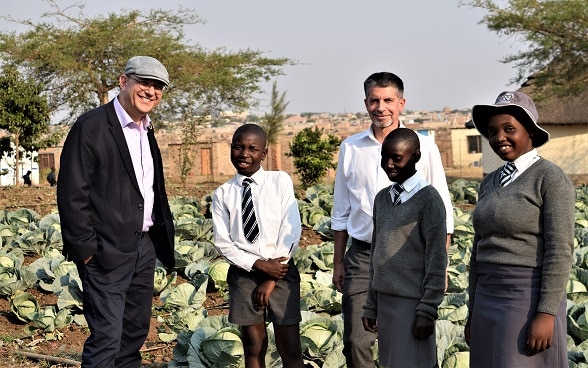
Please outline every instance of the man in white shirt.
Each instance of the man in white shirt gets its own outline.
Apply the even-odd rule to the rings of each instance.
[[[334,232],[334,263],[333,282],[337,290],[343,293],[344,343],[344,353],[348,366],[357,368],[374,367],[373,354],[371,349],[376,337],[375,333],[365,332],[361,318],[366,300],[369,278],[370,249],[373,227],[372,217],[373,201],[377,193],[390,184],[387,174],[380,167],[381,145],[387,134],[399,127],[403,127],[399,117],[405,105],[403,81],[393,73],[377,72],[368,77],[364,83],[365,98],[364,102],[372,123],[369,129],[354,135],[343,141],[340,147],[334,192],[334,203],[331,227]],[[453,209],[438,147],[431,138],[419,134],[422,156],[417,165],[417,170],[423,178],[434,186],[440,194],[446,207],[447,219],[448,244],[453,228]],[[346,253],[346,248],[349,237],[351,237],[351,245]]]

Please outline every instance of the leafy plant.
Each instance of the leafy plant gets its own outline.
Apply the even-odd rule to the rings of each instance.
[[[342,319],[336,319],[309,313],[304,313],[302,322],[300,326],[300,336],[303,354],[304,358],[312,361],[323,361],[341,345],[342,334]]]
[[[337,150],[341,142],[340,139],[331,134],[323,138],[323,129],[316,128],[305,128],[294,136],[293,141],[289,144],[290,148],[290,152],[285,154],[288,157],[293,157],[297,172],[300,176],[301,187],[306,188],[319,183],[329,168],[336,168],[336,164],[333,160],[333,155]]]
[[[20,320],[24,322],[29,322],[33,319],[35,315],[40,309],[38,302],[35,297],[31,294],[27,292],[19,292],[10,298],[10,308],[13,314]]]

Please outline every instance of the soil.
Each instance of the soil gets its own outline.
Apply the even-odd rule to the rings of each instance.
[[[83,344],[89,333],[86,328],[71,324],[65,329],[61,340],[50,341],[37,337],[25,337],[24,328],[28,325],[18,320],[10,310],[9,302],[6,297],[0,297],[0,367],[31,367],[35,368],[62,367],[72,366],[76,361],[80,362]],[[56,188],[47,186],[28,186],[0,187],[0,209],[12,210],[20,208],[32,209],[41,216],[56,211]],[[157,336],[157,330],[160,325],[155,317],[152,317],[149,335],[142,349],[143,367],[167,367],[167,363],[173,358],[174,343],[162,343]],[[174,187],[168,187],[168,196],[187,196],[201,198],[216,188],[220,183],[204,183],[192,188]],[[208,293],[204,305],[210,315],[228,314],[228,307],[226,301],[217,293]],[[56,295],[35,289],[27,290],[34,295],[42,308],[56,304],[57,299]],[[301,247],[324,242],[320,236],[310,229],[304,228],[300,244]],[[27,257],[24,265],[28,265],[38,257]],[[158,297],[154,297],[152,305],[159,306],[161,302]],[[187,282],[178,277],[178,283]]]

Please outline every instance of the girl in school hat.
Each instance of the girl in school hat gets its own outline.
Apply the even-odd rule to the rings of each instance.
[[[522,92],[501,92],[493,105],[475,105],[472,111],[473,122],[480,134],[487,138],[494,152],[506,162],[504,166],[487,175],[480,184],[479,199],[473,214],[474,238],[469,277],[469,317],[465,328],[466,340],[470,346],[470,367],[567,367],[566,316],[566,286],[573,258],[575,188],[568,176],[556,165],[538,155],[536,148],[549,141],[549,133],[539,126],[537,110],[531,98]]]

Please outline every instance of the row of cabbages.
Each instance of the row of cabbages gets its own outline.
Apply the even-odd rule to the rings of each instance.
[[[170,203],[176,226],[176,269],[168,274],[161,265],[156,268],[154,295],[159,295],[161,302],[153,310],[160,323],[159,337],[163,342],[176,342],[170,367],[238,367],[243,366],[243,349],[239,327],[228,323],[226,316],[209,316],[203,306],[207,291],[216,291],[226,298],[228,294],[226,279],[228,265],[217,253],[212,241],[212,224],[208,215],[211,195],[201,198],[173,198]],[[40,335],[47,339],[61,339],[61,329],[72,323],[86,325],[82,313],[81,283],[75,266],[62,257],[59,215],[51,214],[41,218],[31,210],[0,211],[0,294],[9,299],[12,313],[27,324],[25,331],[29,336]],[[295,260],[301,274],[301,307],[303,318],[301,325],[301,339],[306,365],[314,367],[343,367],[342,342],[341,295],[332,286],[333,243],[329,215],[333,204],[332,185],[318,185],[308,189],[299,204],[303,225],[322,235],[323,243],[298,249]],[[459,180],[449,185],[454,203],[455,230],[450,251],[448,290],[440,308],[437,329],[438,362],[440,367],[468,367],[468,353],[462,329],[467,315],[467,277],[473,230],[471,223],[471,209],[477,200],[478,182]],[[568,355],[570,367],[588,367],[588,187],[584,185],[577,188],[575,240],[575,261],[568,285]],[[27,292],[31,288],[38,288],[58,295],[57,305],[41,308],[33,295]],[[267,356],[267,366],[280,368],[281,362],[273,341],[273,329],[269,323],[270,347]],[[31,265],[24,266],[24,255],[39,256]],[[177,283],[178,274],[189,282]],[[377,358],[377,345],[373,354]]]

